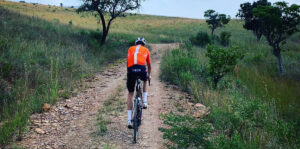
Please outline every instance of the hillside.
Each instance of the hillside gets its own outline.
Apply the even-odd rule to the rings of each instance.
[[[212,89],[207,74],[208,61],[205,48],[191,45],[189,41],[190,37],[194,36],[200,31],[209,33],[210,31],[204,20],[166,17],[134,14],[129,14],[125,17],[116,19],[113,23],[107,42],[103,47],[98,44],[101,36],[101,26],[98,19],[91,13],[75,13],[76,9],[35,4],[9,2],[0,0],[0,117],[0,143],[3,147],[15,140],[21,140],[24,132],[28,131],[26,126],[30,125],[30,115],[42,113],[42,103],[54,105],[58,101],[63,101],[84,92],[88,87],[91,80],[101,72],[106,71],[108,64],[123,64],[127,49],[137,37],[142,36],[150,43],[181,43],[181,46],[172,52],[161,52],[170,48],[153,49],[159,56],[163,54],[161,62],[161,74],[157,67],[155,83],[160,84],[160,89],[164,90],[163,95],[168,93],[158,79],[158,74],[166,82],[179,86],[181,90],[189,94],[188,99],[180,95],[175,100],[171,97],[163,102],[170,102],[177,113],[193,117],[193,119],[177,117],[172,114],[164,117],[171,119],[194,121],[199,115],[195,116],[190,106],[183,106],[188,103],[193,106],[200,102],[211,109],[211,114],[206,120],[215,128],[211,135],[219,141],[220,145],[235,147],[239,145],[251,144],[246,148],[265,147],[278,148],[285,147],[296,148],[300,143],[300,118],[299,114],[300,110],[300,33],[296,33],[288,39],[286,44],[282,45],[284,51],[282,53],[284,72],[281,76],[278,72],[277,61],[265,39],[258,42],[252,32],[243,29],[243,22],[239,20],[233,20],[222,29],[218,29],[214,32],[218,35],[223,31],[231,32],[230,45],[237,46],[244,58],[236,65],[235,73],[231,73],[220,82],[220,86],[216,91]],[[198,128],[197,123],[191,123],[191,126]],[[113,88],[103,87],[111,92]],[[153,45],[149,48],[160,47],[159,45]],[[206,129],[199,126],[200,131]],[[121,75],[117,79],[122,80]],[[157,58],[157,62],[161,61]]]
[[[113,37],[130,38],[134,39],[138,36],[142,36],[146,38],[150,43],[169,42],[180,41],[185,38],[189,37],[190,33],[195,33],[199,26],[199,23],[204,21],[203,20],[176,18],[155,16],[145,15],[139,15],[129,14],[127,17],[119,18],[115,20],[111,27],[110,36]],[[72,22],[72,25],[78,28],[92,30],[96,31],[97,29],[101,31],[101,25],[98,18],[94,17],[94,14],[90,13],[85,13],[77,14],[73,8],[65,8],[35,4],[25,3],[5,2],[1,2],[1,6],[9,9],[15,12],[29,16],[33,16],[50,22],[55,22],[63,24],[68,25]]]

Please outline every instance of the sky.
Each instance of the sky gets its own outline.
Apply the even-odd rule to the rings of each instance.
[[[193,18],[202,19],[205,11],[209,9],[213,9],[220,13],[224,13],[234,18],[237,13],[241,3],[248,2],[253,2],[253,0],[147,0],[142,3],[142,7],[138,11],[138,13],[155,15],[168,16],[178,17]],[[35,3],[55,5],[59,6],[61,2],[65,6],[78,6],[83,2],[80,0],[23,0],[31,3]],[[290,4],[296,4],[300,5],[300,0],[284,0]],[[283,0],[268,0],[273,3],[274,2],[281,1]],[[15,1],[20,1],[18,0],[12,0]]]

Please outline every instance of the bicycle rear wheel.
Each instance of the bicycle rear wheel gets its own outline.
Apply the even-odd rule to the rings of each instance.
[[[138,121],[139,121],[138,118],[138,104],[136,101],[134,104],[134,118],[133,122],[134,132],[133,142],[136,143],[137,142],[138,134],[138,126],[139,128]]]

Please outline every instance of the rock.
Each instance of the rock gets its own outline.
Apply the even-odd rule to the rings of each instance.
[[[72,108],[71,104],[66,104],[64,107],[68,109]]]
[[[194,107],[199,108],[205,108],[205,106],[199,103],[198,103],[194,105],[196,106]]]
[[[194,103],[188,102],[189,107],[190,106],[194,106]]]
[[[194,118],[200,118],[202,115],[203,114],[199,112],[195,112],[193,115]]]
[[[45,134],[45,131],[40,128],[36,128],[35,131],[36,133],[41,134]]]
[[[45,103],[44,102],[42,109],[43,107],[43,111],[46,112],[50,110],[51,106],[49,104]]]

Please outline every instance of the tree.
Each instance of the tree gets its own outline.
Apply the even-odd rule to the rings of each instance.
[[[230,20],[230,16],[226,16],[225,14],[219,14],[213,10],[209,10],[205,11],[204,17],[206,18],[206,21],[209,26],[211,29],[211,35],[213,36],[214,31],[219,27],[223,27],[224,25],[228,24]]]
[[[97,12],[98,15],[102,24],[102,37],[100,42],[102,46],[105,43],[112,21],[118,17],[122,17],[125,16],[125,12],[129,11],[130,10],[135,10],[139,8],[140,8],[142,0],[83,0],[84,3],[77,10],[78,14],[80,12],[88,11],[93,12]],[[110,18],[106,19],[105,15],[107,15],[107,13],[109,17]]]
[[[60,7],[63,7],[63,3],[60,3]]]
[[[206,56],[208,57],[209,61],[208,70],[209,74],[212,79],[213,83],[213,88],[216,89],[217,87],[218,82],[228,73],[234,70],[234,68],[238,61],[241,57],[241,54],[237,47],[227,48],[223,48],[217,47],[213,45],[209,45],[208,47],[207,45],[207,52]]]
[[[261,26],[263,35],[265,36],[267,40],[269,45],[273,48],[273,52],[274,56],[276,56],[278,60],[278,65],[280,74],[284,73],[283,72],[280,44],[293,34],[299,31],[297,27],[300,23],[300,6],[295,4],[294,4],[290,6],[285,2],[278,2],[271,6],[258,6],[260,7],[254,9],[253,12],[255,17],[259,18],[261,21]]]
[[[253,2],[252,4],[248,2],[240,5],[241,9],[239,9],[239,14],[238,12],[237,17],[239,17],[245,21],[245,23],[243,26],[244,28],[248,30],[252,30],[255,35],[256,36],[258,41],[260,40],[262,36],[261,21],[261,20],[253,15],[253,9],[258,7],[259,6],[269,6],[272,4],[266,0],[258,0],[257,2]]]

